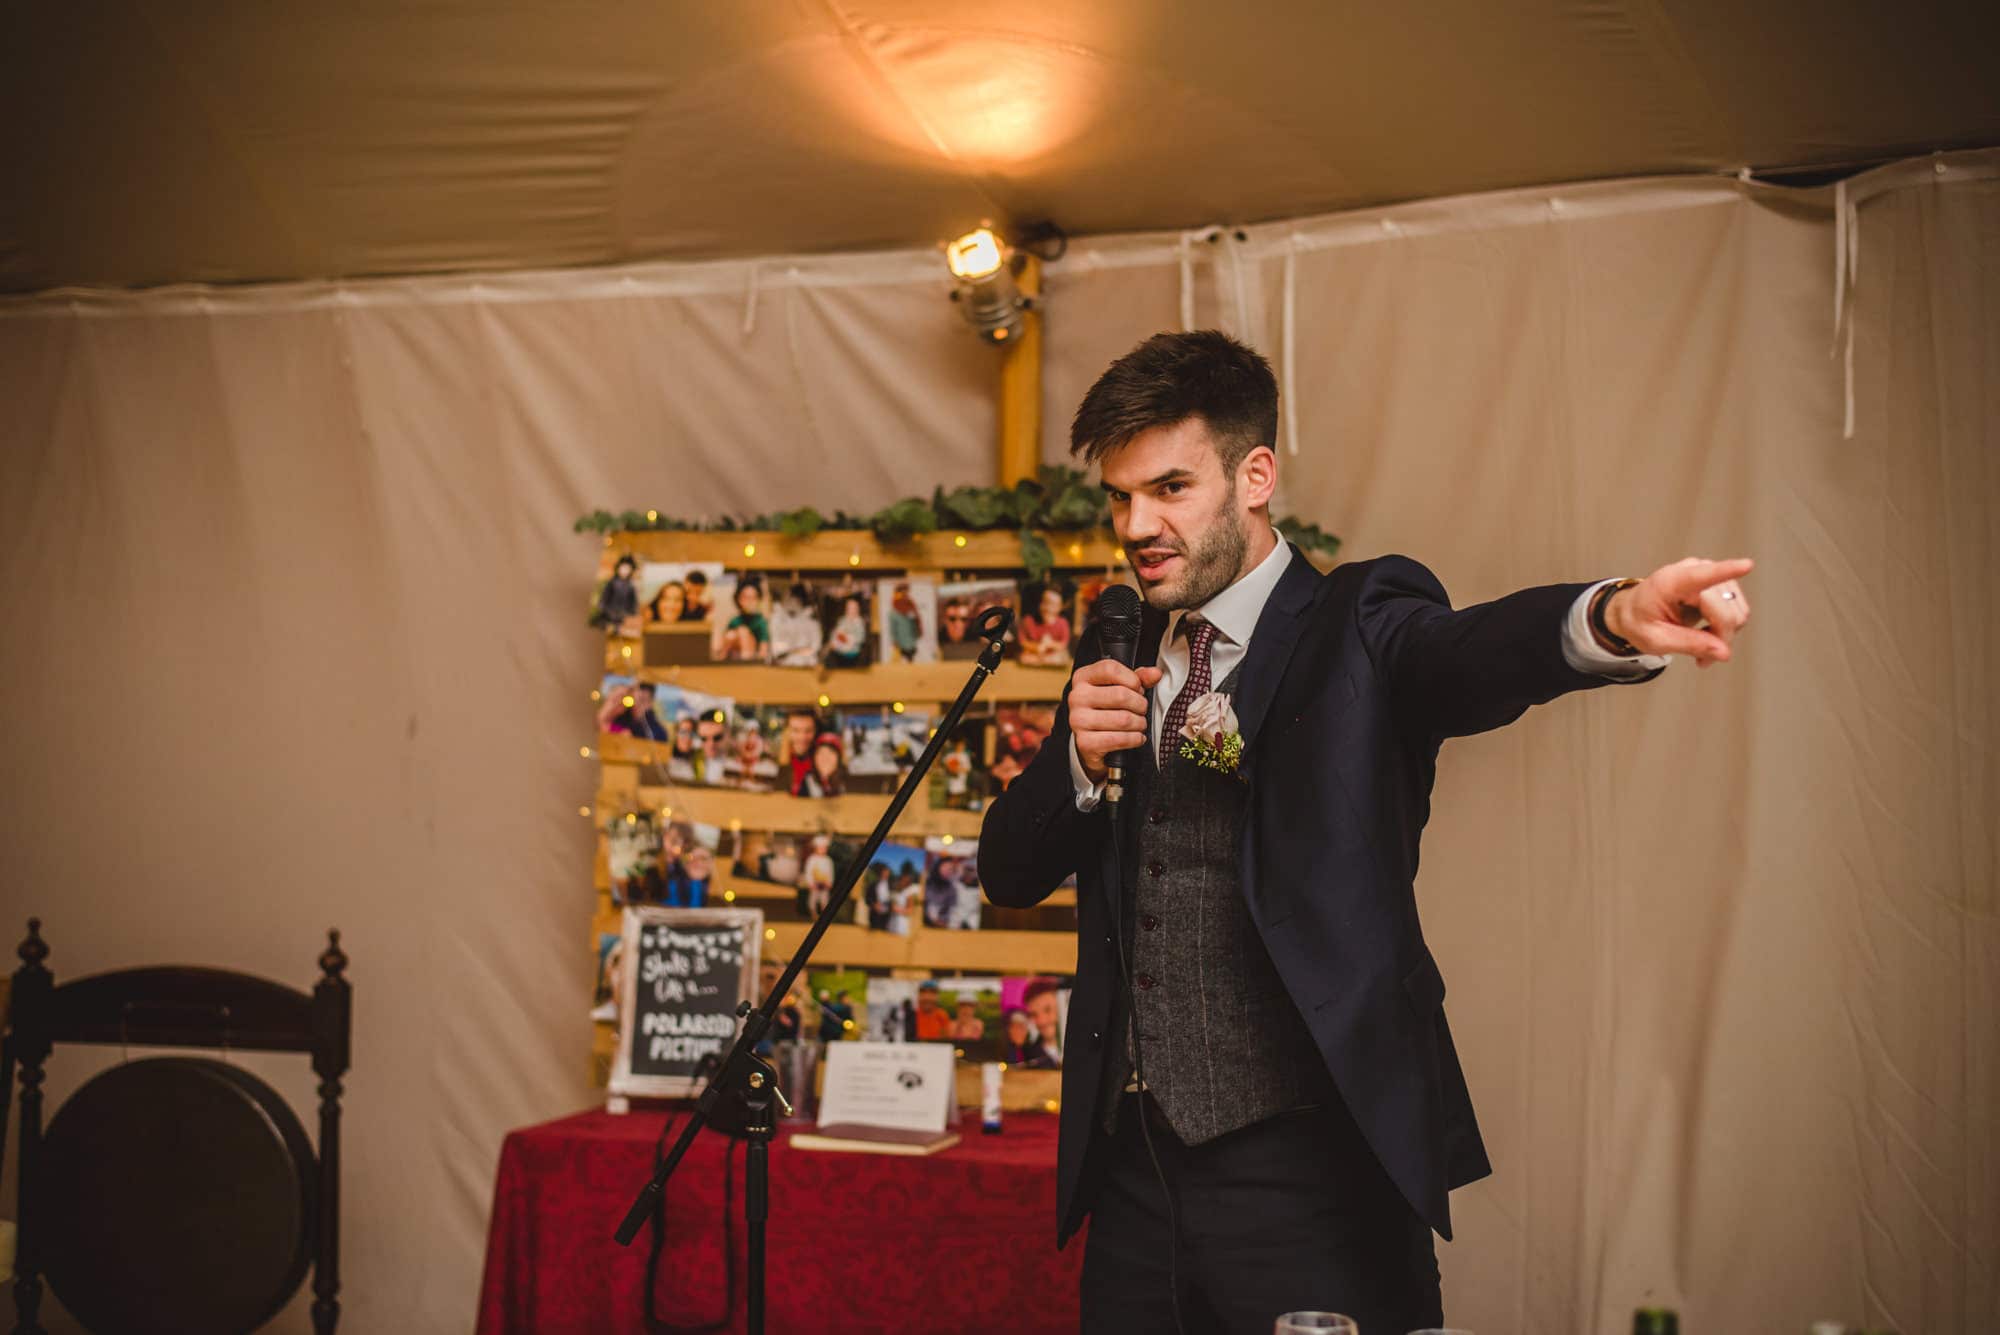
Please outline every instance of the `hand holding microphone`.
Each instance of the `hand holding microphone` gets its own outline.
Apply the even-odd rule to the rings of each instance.
[[[1084,773],[1094,783],[1106,782],[1121,753],[1148,745],[1147,693],[1162,675],[1157,667],[1132,668],[1137,652],[1140,617],[1140,598],[1130,586],[1116,585],[1103,592],[1096,607],[1103,657],[1074,671],[1068,701],[1069,723]]]

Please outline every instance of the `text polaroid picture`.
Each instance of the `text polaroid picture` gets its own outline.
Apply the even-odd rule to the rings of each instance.
[[[993,606],[1004,606],[1019,614],[1019,589],[1012,580],[981,580],[941,584],[938,589],[939,609],[939,651],[942,658],[951,661],[977,658],[985,643],[973,629],[980,614]],[[1010,630],[1005,653],[1013,657],[1018,647],[1018,636]]]
[[[1071,602],[1072,591],[1067,581],[1052,578],[1025,586],[1022,611],[1017,627],[1020,662],[1030,666],[1068,666],[1073,653],[1073,642]]]
[[[1034,759],[1052,730],[1057,706],[1053,704],[1024,703],[997,706],[994,721],[992,751],[987,770],[991,794],[1003,793]]]
[[[911,935],[921,915],[926,851],[920,846],[886,842],[879,847],[856,887],[853,898],[856,922],[871,929],[901,936]]]
[[[817,591],[811,583],[801,580],[777,581],[770,593],[770,661],[777,666],[796,668],[814,668],[820,665],[825,635],[820,620]]]
[[[925,839],[926,863],[924,919],[927,926],[948,930],[976,930],[980,927],[982,899],[977,869],[978,840],[931,835]]]
[[[871,664],[875,645],[872,630],[872,590],[859,582],[822,587],[820,601],[821,623],[825,633],[823,660],[827,666],[842,669],[867,667]]]
[[[938,606],[937,585],[933,579],[904,577],[883,578],[877,584],[877,604],[880,610],[880,661],[886,663],[926,663],[938,659]]]

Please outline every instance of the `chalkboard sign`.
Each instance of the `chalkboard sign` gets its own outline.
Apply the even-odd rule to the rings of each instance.
[[[619,1041],[610,1084],[611,1094],[684,1098],[700,1091],[696,1070],[703,1056],[725,1056],[738,1030],[737,1006],[746,999],[755,1002],[763,931],[763,911],[754,908],[681,909],[648,906],[625,908],[619,986]]]

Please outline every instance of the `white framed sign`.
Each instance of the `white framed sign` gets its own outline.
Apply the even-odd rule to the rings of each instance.
[[[736,1013],[741,1001],[756,1003],[764,920],[762,910],[751,908],[676,908],[640,906],[623,910],[621,975],[618,980],[619,1035],[608,1091],[614,1096],[687,1097],[699,1092],[702,1082],[695,1073],[703,1057],[726,1055],[741,1024]]]

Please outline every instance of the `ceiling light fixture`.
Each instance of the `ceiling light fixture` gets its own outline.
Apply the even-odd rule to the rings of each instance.
[[[989,343],[1005,343],[1019,334],[1024,311],[1032,307],[1034,299],[1021,295],[1015,280],[1020,256],[993,231],[989,222],[945,245],[946,260],[955,284],[951,297],[968,323]]]

